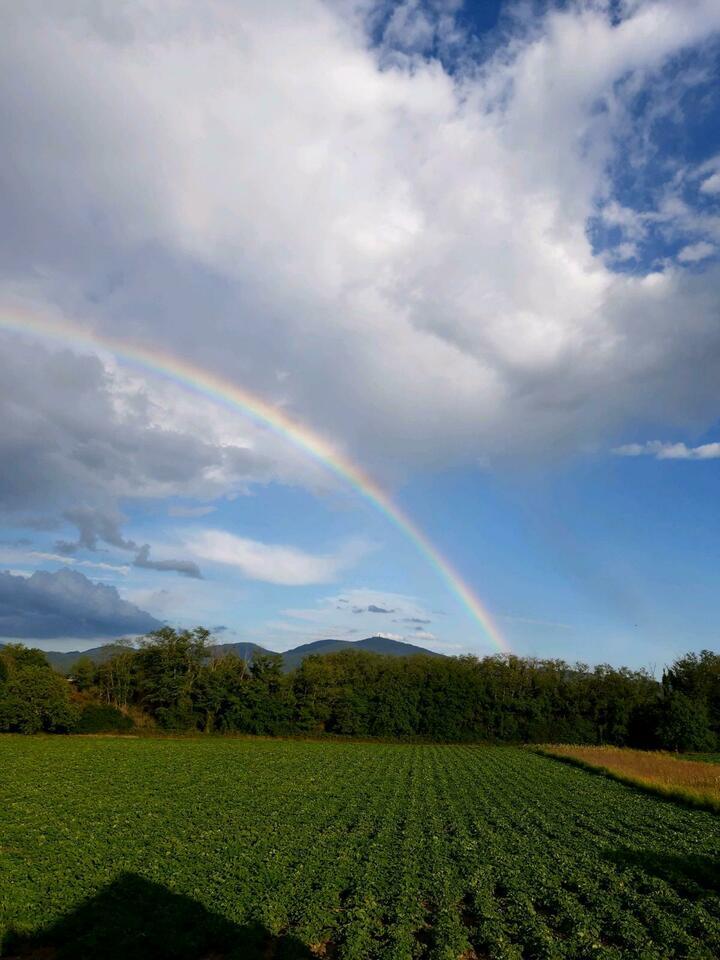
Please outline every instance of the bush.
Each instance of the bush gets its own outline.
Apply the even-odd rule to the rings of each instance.
[[[83,707],[78,721],[73,731],[82,734],[113,732],[127,732],[134,727],[132,719],[113,706],[104,704],[90,703]]]

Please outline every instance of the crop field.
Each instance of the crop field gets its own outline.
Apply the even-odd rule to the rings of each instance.
[[[4,932],[4,956],[55,958],[185,958],[195,960],[287,957],[400,958],[717,958],[720,954],[720,818],[710,812],[691,810],[526,750],[506,748],[224,739],[118,739],[0,737],[0,923]]]
[[[579,746],[563,744],[542,746],[539,751],[548,755],[571,760],[608,773],[627,783],[649,788],[665,795],[690,802],[720,812],[720,773],[712,754],[690,759],[659,751],[648,751],[606,746]]]

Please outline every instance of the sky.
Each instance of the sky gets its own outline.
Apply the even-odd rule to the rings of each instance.
[[[211,627],[219,642],[252,641],[278,651],[326,636],[351,640],[381,633],[449,654],[503,652],[659,669],[687,650],[720,649],[720,261],[720,4],[715,0],[505,0],[220,0],[201,7],[192,0],[29,0],[4,7],[0,45],[1,198],[0,247],[0,642],[16,639],[48,649],[78,649],[167,625]]]

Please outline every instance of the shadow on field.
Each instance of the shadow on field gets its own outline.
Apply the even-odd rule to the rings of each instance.
[[[29,938],[11,933],[1,955],[9,960],[156,960],[305,960],[314,956],[300,941],[291,936],[273,936],[261,926],[253,924],[239,926],[210,911],[194,900],[134,874],[126,873],[65,917]]]
[[[697,894],[699,889],[711,892],[720,892],[720,864],[713,858],[697,854],[677,855],[664,853],[653,850],[634,850],[627,848],[621,848],[606,854],[607,858],[618,866],[626,868],[630,867],[639,869],[657,876],[674,887],[681,896]]]

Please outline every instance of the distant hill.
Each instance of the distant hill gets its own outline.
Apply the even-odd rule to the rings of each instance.
[[[102,663],[126,648],[117,644],[110,643],[81,651],[43,651],[48,661],[55,670],[62,673],[68,673],[76,662],[82,657],[86,657],[97,663]],[[212,648],[219,655],[231,652],[246,660],[252,660],[253,656],[264,654],[270,654],[271,652],[254,643],[234,643],[217,645]],[[5,645],[0,643],[0,650]],[[31,646],[31,641],[26,644]]]
[[[386,655],[401,657],[415,655],[444,656],[412,644],[378,636],[374,636],[358,641],[348,641],[329,639],[316,641],[301,645],[283,653],[284,666],[286,670],[292,670],[299,666],[304,658],[313,654],[325,654],[339,652],[345,650],[361,650]]]
[[[82,657],[88,657],[96,663],[103,663],[111,657],[128,649],[116,643],[106,643],[101,647],[92,647],[88,650],[69,650],[65,652],[58,650],[43,650],[50,666],[55,668],[60,673],[69,673],[73,665]]]
[[[439,657],[444,655],[409,643],[378,636],[374,636],[358,641],[350,641],[327,639],[307,643],[282,653],[284,671],[289,671],[298,667],[306,657],[315,654],[326,654],[349,650],[359,650],[392,656],[400,656],[425,655]],[[81,651],[44,651],[49,663],[61,673],[67,673],[80,657],[87,657],[97,663],[102,663],[124,648],[118,645],[111,643]],[[239,642],[235,643],[218,644],[213,647],[214,653],[219,656],[232,652],[243,659],[250,661],[256,656],[273,654],[274,652],[253,643]]]
[[[213,646],[213,651],[216,656],[222,656],[231,653],[247,661],[251,661],[255,656],[268,655],[273,655],[274,652],[250,642],[235,642],[237,643],[218,644]]]
[[[81,651],[43,651],[48,661],[54,669],[62,673],[67,673],[76,662],[82,657],[88,657],[96,663],[102,663],[126,648],[117,644],[110,643]],[[32,646],[32,641],[22,641],[27,646]],[[6,644],[0,644],[1,650]]]

